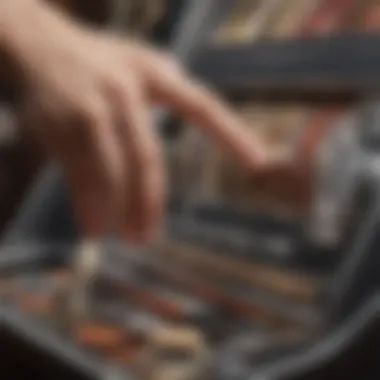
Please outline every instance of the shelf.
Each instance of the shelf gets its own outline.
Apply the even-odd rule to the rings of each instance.
[[[350,91],[364,93],[377,91],[380,87],[380,35],[369,35],[364,35],[293,39],[286,41],[265,41],[248,45],[224,46],[209,46],[201,48],[193,62],[192,69],[193,73],[214,87],[226,92],[241,92],[262,90],[279,91],[315,91],[332,92]]]

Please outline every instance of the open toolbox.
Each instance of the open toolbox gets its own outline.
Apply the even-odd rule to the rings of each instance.
[[[328,195],[341,209],[349,208],[350,220],[332,246],[310,236],[309,220],[262,212],[242,211],[217,203],[213,204],[199,192],[195,180],[188,188],[189,201],[173,197],[170,202],[165,233],[158,243],[146,250],[137,250],[110,239],[99,245],[102,261],[84,298],[90,305],[86,315],[79,318],[70,311],[69,305],[76,276],[73,264],[79,238],[59,171],[52,167],[41,180],[6,235],[0,259],[0,313],[3,362],[10,362],[16,358],[23,366],[9,365],[9,375],[25,379],[30,377],[66,379],[196,379],[257,380],[294,379],[378,378],[380,371],[376,356],[380,352],[379,327],[379,270],[380,222],[378,154],[378,102],[358,107],[356,122],[361,128],[360,136],[355,136],[356,145],[340,156],[360,163],[357,170],[345,174],[346,163],[339,159],[326,175],[324,183],[338,179],[345,186],[332,193],[329,186],[318,189],[317,194]],[[192,10],[179,27],[173,42],[174,50],[185,63],[198,59],[194,51],[231,7],[232,1],[203,0],[188,6]],[[229,70],[237,73],[239,65],[224,59],[219,72],[207,67],[212,61],[200,51],[198,66],[213,85],[212,72],[226,79]],[[339,201],[346,193],[350,195],[348,203]]]
[[[8,356],[26,357],[32,372],[45,377],[109,379],[139,378],[144,379],[283,379],[336,378],[337,374],[352,378],[353,371],[380,371],[373,354],[379,350],[378,306],[379,230],[379,174],[376,169],[377,155],[368,153],[361,182],[366,201],[360,204],[357,220],[348,243],[347,234],[333,251],[309,241],[301,224],[284,218],[242,212],[215,205],[196,205],[190,214],[183,212],[184,202],[173,200],[169,203],[166,234],[156,245],[145,251],[125,247],[113,239],[103,242],[101,249],[102,263],[85,295],[91,306],[85,317],[76,318],[67,306],[76,274],[72,263],[78,237],[59,172],[53,168],[40,183],[5,240],[0,265],[2,296],[0,310]],[[289,254],[278,254],[282,250],[288,250]]]

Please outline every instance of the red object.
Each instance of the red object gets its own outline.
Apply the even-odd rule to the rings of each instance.
[[[310,167],[317,151],[323,141],[337,124],[337,122],[344,112],[341,108],[328,108],[318,112],[310,117],[312,118],[307,123],[306,131],[301,141],[298,151],[298,161],[305,167]]]
[[[362,22],[362,29],[366,31],[375,31],[380,29],[380,4],[377,4],[370,7],[365,14],[364,19]]]
[[[310,17],[306,19],[300,33],[303,36],[310,36],[329,35],[343,28],[347,19],[357,3],[357,0],[323,0],[318,8],[312,13]]]
[[[100,324],[91,323],[79,327],[76,332],[76,338],[80,343],[93,348],[106,349],[110,349],[116,347],[120,347],[124,342],[124,338],[123,331],[116,327],[102,325]]]

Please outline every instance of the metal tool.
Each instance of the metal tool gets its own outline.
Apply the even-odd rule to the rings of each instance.
[[[68,312],[71,320],[76,321],[86,319],[91,312],[93,300],[96,281],[101,269],[101,258],[102,254],[100,244],[99,242],[90,240],[82,242],[76,252],[74,252],[73,263],[73,279],[72,284],[69,285],[68,298]]]
[[[149,380],[193,380],[198,379],[204,373],[208,357],[208,349],[207,344],[203,335],[199,330],[188,327],[179,326],[175,327],[165,327],[156,329],[152,331],[149,337],[148,343],[140,361],[141,366],[141,370],[143,377]]]
[[[193,268],[199,271],[207,271],[210,276],[212,272],[229,278],[233,278],[251,285],[272,291],[287,297],[302,300],[311,300],[315,298],[319,291],[320,282],[318,278],[313,278],[309,276],[296,273],[290,273],[274,267],[267,266],[263,264],[245,263],[233,258],[226,258],[211,251],[178,243],[168,242],[163,241],[154,248],[157,254],[171,260],[185,264],[189,268]]]
[[[348,113],[339,122],[324,142],[316,153],[316,157],[314,165],[315,169],[315,182],[313,190],[313,195],[311,213],[311,218],[309,224],[309,233],[311,238],[318,244],[335,247],[339,243],[343,233],[342,228],[352,206],[363,163],[364,155],[359,143],[358,127],[359,123],[358,114]]]

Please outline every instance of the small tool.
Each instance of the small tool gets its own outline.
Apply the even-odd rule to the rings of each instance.
[[[206,366],[208,355],[208,348],[202,332],[194,328],[184,326],[175,326],[171,327],[161,327],[152,331],[148,339],[148,343],[141,359],[141,365],[144,378],[151,380],[192,380],[199,379],[204,372]]]
[[[100,242],[89,240],[81,243],[78,249],[74,254],[73,261],[73,279],[72,284],[69,285],[68,300],[68,311],[71,322],[88,319],[91,312],[94,297],[94,293],[96,281],[100,272],[102,262],[101,260],[102,252]]]

